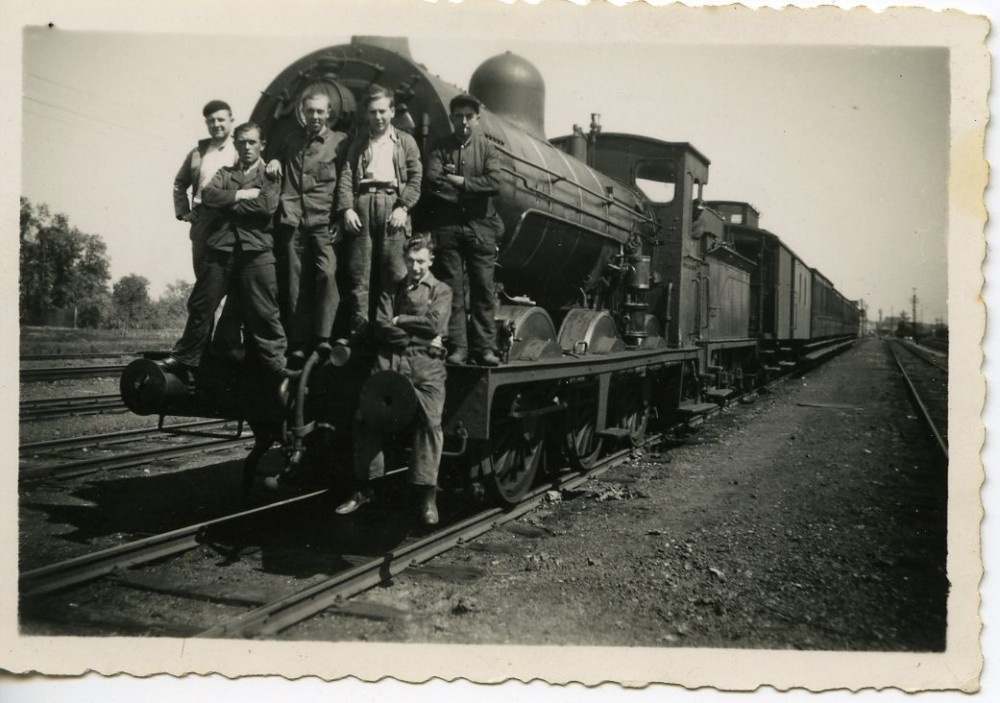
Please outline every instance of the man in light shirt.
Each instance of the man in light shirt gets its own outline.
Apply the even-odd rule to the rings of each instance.
[[[201,191],[221,168],[235,165],[239,158],[232,139],[233,118],[230,106],[222,100],[212,100],[203,107],[203,115],[210,138],[200,140],[194,149],[189,152],[174,179],[173,192],[176,219],[190,224],[190,237],[192,245],[192,260],[195,277],[199,274],[205,256],[205,239],[212,224],[208,213],[201,207]],[[191,190],[190,201],[188,194]]]
[[[350,290],[348,297],[352,333],[363,327],[373,318],[381,292],[392,288],[407,275],[402,253],[404,244],[411,232],[410,212],[420,198],[422,166],[419,150],[413,137],[394,128],[391,123],[395,113],[393,94],[381,87],[375,86],[368,91],[364,101],[368,129],[359,133],[348,149],[337,186],[337,210],[343,218],[347,267]]]

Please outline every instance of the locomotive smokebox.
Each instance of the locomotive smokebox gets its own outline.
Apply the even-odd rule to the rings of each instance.
[[[509,52],[487,59],[474,72],[470,81],[469,92],[481,101],[492,112],[506,119],[524,131],[541,140],[545,141],[544,112],[545,91],[544,80],[536,67],[524,58]]]

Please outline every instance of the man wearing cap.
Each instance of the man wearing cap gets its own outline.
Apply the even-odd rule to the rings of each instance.
[[[423,205],[427,224],[434,232],[437,254],[436,275],[453,289],[451,318],[448,334],[449,363],[464,363],[468,360],[481,365],[495,366],[500,363],[494,349],[496,335],[494,277],[498,241],[503,233],[503,224],[493,205],[492,196],[498,193],[501,173],[501,154],[479,129],[479,101],[471,95],[461,94],[452,99],[449,108],[453,132],[437,141],[429,152]],[[468,277],[470,317],[467,330],[463,264]]]
[[[408,240],[404,246],[406,277],[381,293],[372,330],[377,343],[376,371],[394,371],[404,376],[412,383],[417,399],[416,416],[412,423],[412,444],[408,478],[418,494],[420,517],[425,526],[437,524],[436,492],[437,476],[443,448],[442,416],[445,396],[446,371],[443,359],[446,353],[442,338],[448,327],[452,293],[449,287],[436,279],[429,270],[435,256],[432,242],[419,236]],[[381,433],[359,416],[355,425],[354,440],[356,488],[352,496],[335,510],[339,514],[349,514],[372,499],[370,481],[385,474]]]
[[[340,175],[337,198],[337,209],[343,219],[348,272],[351,288],[350,296],[351,332],[356,331],[372,318],[382,290],[390,289],[407,275],[403,259],[403,245],[411,230],[410,212],[419,199],[423,169],[416,141],[408,134],[397,130],[391,125],[395,110],[393,93],[374,85],[366,95],[364,101],[367,129],[358,135],[350,145]]]
[[[174,180],[173,195],[176,219],[190,224],[190,237],[192,244],[192,259],[194,272],[197,278],[204,256],[206,231],[212,228],[208,215],[201,207],[201,191],[221,168],[234,165],[239,159],[231,138],[233,119],[230,106],[222,100],[212,100],[203,107],[203,115],[210,137],[199,141],[196,147],[188,153]],[[188,195],[189,189],[191,193],[190,201]]]
[[[304,122],[304,130],[292,133],[277,151],[279,157],[270,161],[266,169],[269,176],[282,179],[278,236],[278,248],[283,282],[282,298],[290,345],[296,352],[304,352],[313,347],[327,348],[340,299],[335,278],[337,263],[334,245],[340,235],[338,223],[333,215],[337,178],[346,137],[345,133],[332,130],[328,125],[331,113],[330,99],[324,92],[309,92],[300,100],[300,113]]]
[[[240,317],[252,339],[259,364],[277,378],[290,378],[297,374],[287,371],[285,362],[286,340],[280,321],[273,251],[272,219],[278,205],[279,184],[265,177],[265,166],[260,154],[264,144],[260,127],[252,122],[236,127],[234,141],[239,157],[239,164],[222,168],[201,191],[203,207],[219,213],[212,219],[214,226],[207,231],[202,267],[188,301],[188,319],[182,337],[162,365],[183,377],[198,367],[210,335],[212,316],[223,297],[230,291],[238,293]]]

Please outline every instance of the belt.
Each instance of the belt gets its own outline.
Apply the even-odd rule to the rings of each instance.
[[[436,359],[445,359],[447,355],[447,350],[441,347],[418,344],[412,344],[406,348],[404,353],[406,356],[423,355]]]
[[[366,194],[379,193],[389,194],[391,195],[396,193],[396,189],[395,185],[383,183],[363,183],[359,185],[358,195]]]

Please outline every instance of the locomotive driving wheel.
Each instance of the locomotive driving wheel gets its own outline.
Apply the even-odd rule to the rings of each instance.
[[[538,417],[517,418],[495,417],[491,425],[489,449],[485,460],[488,464],[487,488],[494,497],[505,503],[512,504],[519,502],[532,486],[542,461],[544,438],[544,422]]]
[[[645,438],[649,417],[649,384],[641,382],[623,383],[613,391],[610,411],[613,416],[613,426],[628,430],[628,439],[632,447],[638,447]]]
[[[570,461],[580,469],[589,470],[595,466],[603,448],[603,438],[597,435],[597,398],[595,393],[580,392],[574,395],[568,404],[565,412],[564,449]]]

